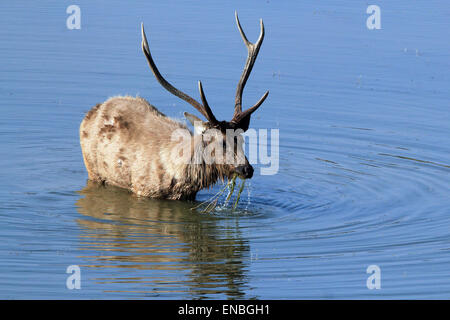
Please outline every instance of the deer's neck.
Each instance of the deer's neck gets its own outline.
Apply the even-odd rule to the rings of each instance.
[[[192,136],[191,143],[191,161],[186,166],[186,172],[188,177],[191,182],[198,187],[198,190],[211,187],[213,185],[219,180],[224,180],[226,176],[223,171],[222,165],[219,165],[214,163],[210,164],[205,162],[204,155],[204,151],[207,146],[203,140],[201,135]]]

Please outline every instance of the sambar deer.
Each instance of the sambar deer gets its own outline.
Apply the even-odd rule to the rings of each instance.
[[[268,95],[268,90],[257,103],[249,109],[242,111],[242,98],[243,90],[254,64],[264,38],[264,26],[261,18],[260,23],[260,34],[256,43],[249,42],[240,24],[237,13],[235,13],[236,22],[243,40],[248,50],[248,55],[245,66],[237,87],[233,117],[231,121],[218,121],[208,104],[200,80],[198,84],[202,104],[173,86],[160,74],[152,58],[143,25],[141,25],[142,49],[150,67],[157,80],[166,90],[190,104],[204,116],[207,121],[202,121],[197,117],[186,112],[184,114],[189,121],[194,124],[198,132],[194,134],[182,123],[167,117],[144,99],[139,97],[118,96],[96,105],[87,113],[80,126],[80,141],[84,161],[90,180],[109,184],[128,189],[139,196],[183,200],[194,200],[198,190],[210,187],[219,180],[229,179],[236,175],[242,178],[251,178],[254,170],[243,153],[243,138],[240,134],[248,129],[252,113],[256,111]],[[181,143],[188,144],[184,150],[189,150],[189,159],[197,161],[180,162],[175,151],[180,147],[180,142],[173,139],[173,132],[180,129],[187,130],[189,138]],[[213,162],[203,160],[204,152],[212,143],[217,150],[223,148],[225,152],[212,153]],[[233,161],[223,161],[221,157],[232,152]],[[235,135],[226,134],[231,130],[239,133]],[[205,135],[211,128],[214,134]]]

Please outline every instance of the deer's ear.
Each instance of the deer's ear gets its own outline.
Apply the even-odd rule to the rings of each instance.
[[[198,117],[187,112],[184,112],[184,115],[189,122],[194,126],[194,133],[197,134],[202,134],[208,127],[208,122],[205,122],[203,121],[199,118]]]

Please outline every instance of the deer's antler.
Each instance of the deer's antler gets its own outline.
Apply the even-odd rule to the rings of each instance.
[[[235,12],[235,16],[237,25],[243,40],[248,50],[248,55],[243,72],[237,86],[235,102],[235,108],[233,117],[231,121],[234,124],[245,131],[248,129],[251,114],[258,109],[260,105],[264,102],[270,91],[267,91],[257,103],[252,107],[242,112],[242,98],[243,90],[253,67],[265,35],[263,20],[260,20],[260,34],[258,39],[255,43],[251,43],[247,38],[240,24],[237,12]]]
[[[144,25],[142,22],[141,26],[142,44],[142,49],[147,59],[149,65],[153,73],[160,84],[168,91],[178,97],[182,99],[190,104],[202,114],[210,123],[214,125],[218,123],[218,122],[208,104],[200,81],[198,83],[201,99],[203,103],[202,105],[197,101],[188,95],[181,91],[177,89],[166,80],[161,74],[157,68],[152,58],[144,29]]]

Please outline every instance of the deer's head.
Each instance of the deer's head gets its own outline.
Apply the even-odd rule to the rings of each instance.
[[[254,43],[249,42],[240,24],[237,13],[235,13],[236,21],[239,30],[243,40],[248,50],[248,55],[243,72],[237,86],[234,109],[234,115],[230,121],[218,121],[209,106],[205,96],[201,81],[197,82],[202,103],[200,103],[188,95],[172,86],[168,81],[163,78],[156,66],[152,58],[145,33],[143,24],[141,25],[142,41],[142,48],[152,71],[159,83],[167,90],[171,93],[189,103],[203,115],[206,121],[203,121],[197,117],[187,112],[184,113],[186,117],[199,131],[195,133],[202,136],[209,135],[205,140],[208,144],[216,144],[213,149],[222,148],[224,152],[220,153],[223,158],[219,159],[213,154],[216,158],[217,164],[221,166],[229,177],[236,173],[243,178],[252,178],[254,169],[249,163],[243,152],[243,138],[241,134],[248,130],[251,116],[260,106],[268,96],[268,90],[255,105],[242,112],[242,98],[243,90],[250,74],[258,54],[259,50],[264,38],[264,27],[262,19],[260,21],[260,34],[258,40]]]

